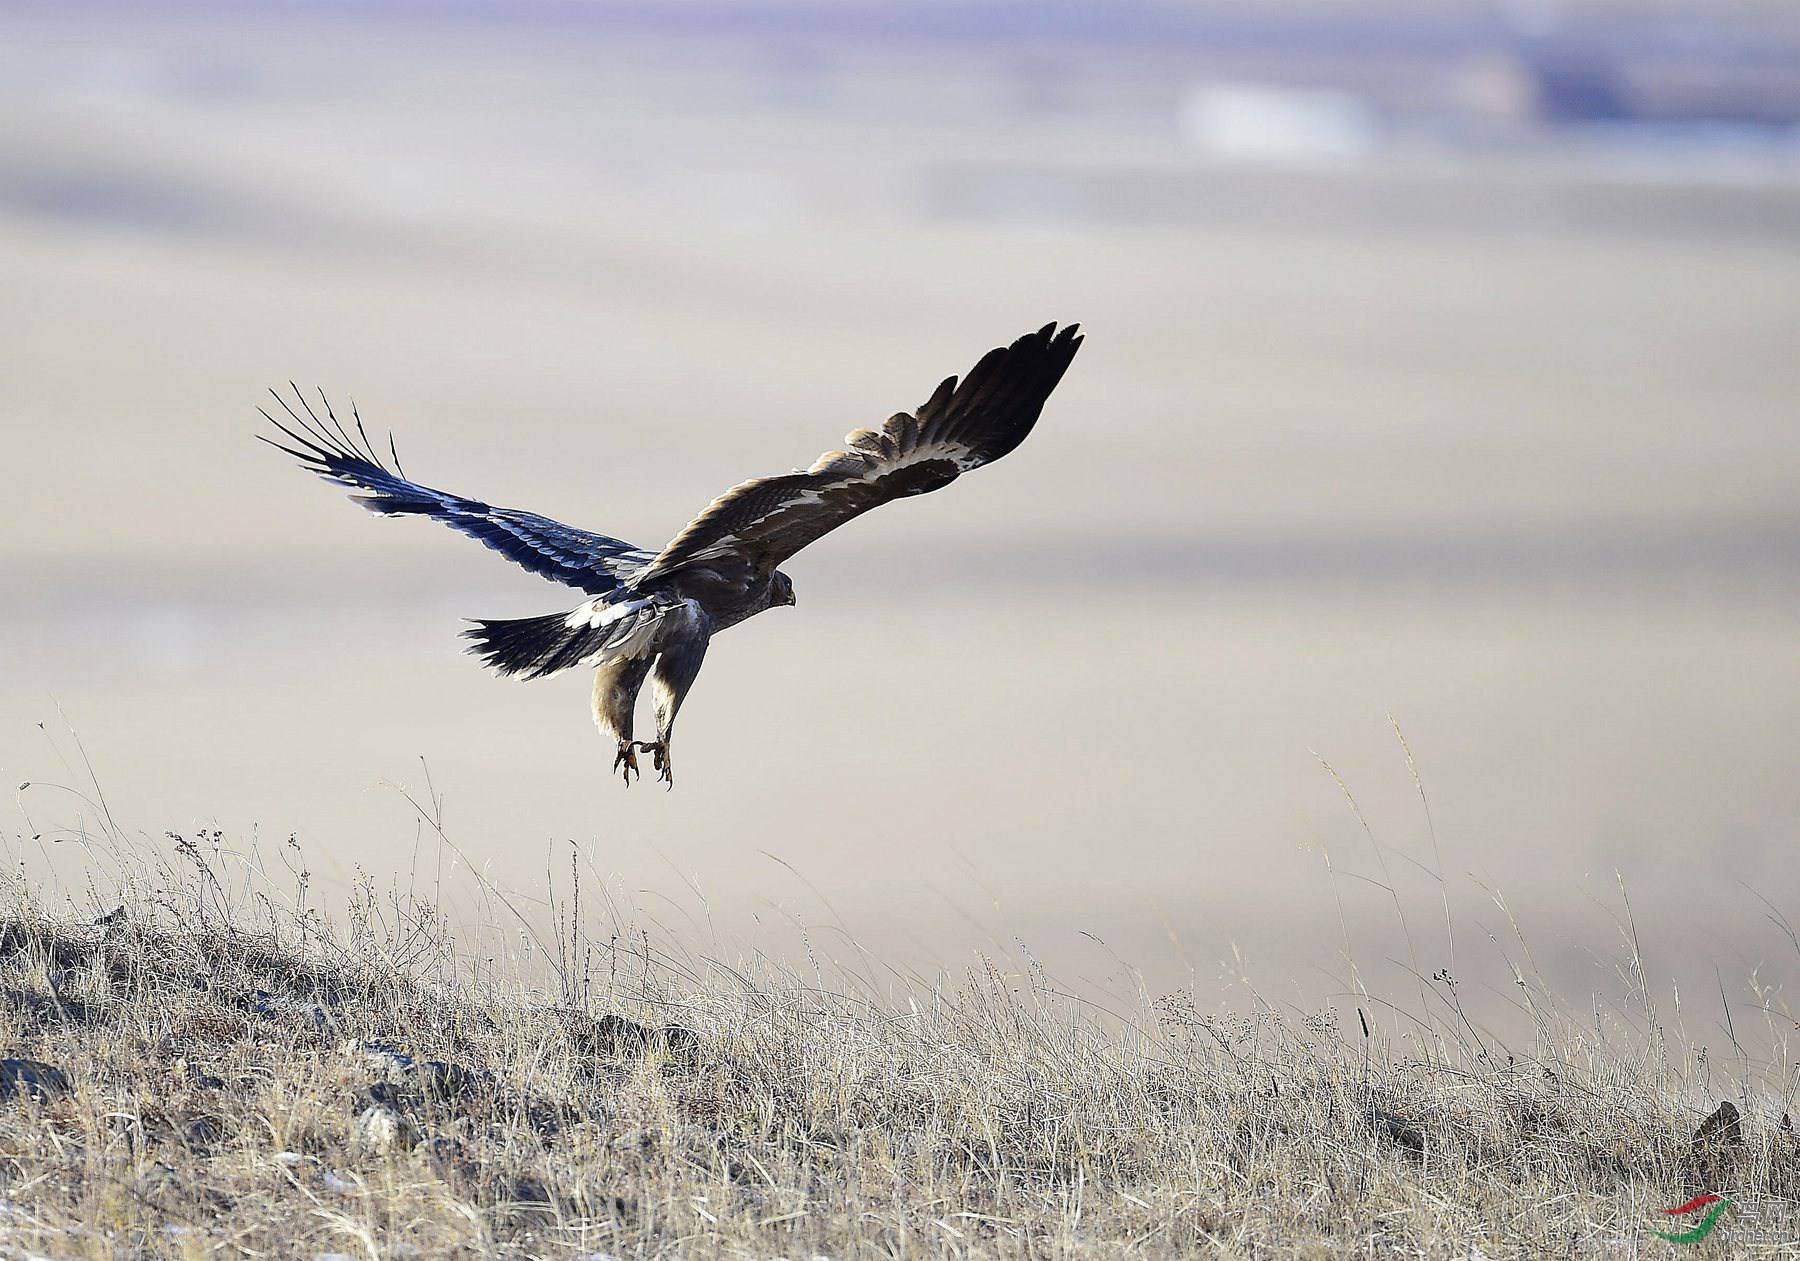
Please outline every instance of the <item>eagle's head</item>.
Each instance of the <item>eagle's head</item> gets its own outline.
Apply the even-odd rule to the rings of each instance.
[[[778,570],[772,574],[770,606],[795,606],[796,600],[792,580],[784,573]]]

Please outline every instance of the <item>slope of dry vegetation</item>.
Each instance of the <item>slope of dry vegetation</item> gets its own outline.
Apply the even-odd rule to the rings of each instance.
[[[1527,1256],[1624,1253],[1667,1246],[1647,1234],[1662,1207],[1717,1189],[1736,1201],[1714,1238],[1695,1252],[1778,1253],[1800,1234],[1800,1145],[1775,1110],[1720,1114],[1695,1138],[1703,1108],[1687,1087],[1693,1066],[1657,1039],[1632,1043],[1566,1015],[1544,1020],[1534,1047],[1509,1050],[1428,1020],[1397,1041],[1329,1017],[1201,1016],[1178,996],[1107,1014],[1073,1003],[1036,969],[976,973],[955,986],[882,997],[773,969],[693,968],[641,937],[571,945],[548,971],[582,978],[544,993],[465,960],[430,906],[367,890],[335,925],[225,877],[212,849],[179,838],[162,859],[142,860],[89,908],[14,879],[0,932],[0,1154],[0,1253],[23,1256],[900,1256],[1334,1255]]]

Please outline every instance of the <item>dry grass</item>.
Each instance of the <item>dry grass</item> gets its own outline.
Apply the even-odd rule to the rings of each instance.
[[[1201,1015],[1178,994],[1107,1013],[1074,1001],[1035,967],[989,968],[959,983],[879,995],[853,978],[802,977],[762,962],[752,973],[661,951],[648,933],[588,941],[572,906],[530,951],[556,982],[534,990],[523,968],[470,957],[429,902],[367,887],[332,921],[305,906],[307,875],[291,852],[245,863],[217,837],[129,843],[108,824],[86,840],[115,877],[76,898],[14,876],[0,933],[0,1049],[54,1066],[68,1079],[0,1086],[0,1254],[11,1256],[900,1256],[1332,1255],[1529,1257],[1659,1250],[1656,1210],[1703,1190],[1725,1191],[1735,1204],[1701,1254],[1787,1253],[1800,1230],[1800,1146],[1765,1099],[1746,1099],[1742,1124],[1697,1144],[1696,1065],[1661,1037],[1576,1017],[1538,994],[1533,1045],[1505,1050],[1454,1017],[1413,1013],[1400,1036],[1325,1016]]]

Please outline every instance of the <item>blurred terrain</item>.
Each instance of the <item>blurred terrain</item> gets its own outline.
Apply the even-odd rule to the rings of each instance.
[[[1748,976],[1778,994],[1797,954],[1756,896],[1791,914],[1800,805],[1800,424],[1800,21],[1781,5],[1501,6],[849,6],[82,8],[0,6],[0,468],[0,773],[21,782],[17,838],[29,863],[66,864],[90,807],[51,786],[87,784],[72,725],[117,817],[142,828],[299,838],[322,886],[441,866],[413,805],[441,792],[445,831],[497,883],[527,890],[561,878],[573,845],[673,930],[795,957],[865,948],[922,973],[1027,949],[1073,983],[1188,985],[1210,999],[1251,977],[1271,1000],[1315,1004],[1340,992],[1346,951],[1365,975],[1455,968],[1507,1006],[1501,891],[1548,973],[1580,991],[1609,984],[1626,889],[1651,971],[1696,996]],[[753,620],[717,644],[681,722],[677,791],[621,790],[589,718],[586,676],[501,683],[459,654],[458,618],[543,612],[575,600],[442,529],[370,518],[250,439],[266,387],[291,380],[355,403],[422,481],[656,545],[734,481],[807,463],[848,429],[912,406],[986,349],[1050,320],[1081,320],[1090,339],[1027,447],[979,478],[854,523],[793,562],[800,607]],[[1461,954],[1449,950],[1431,869],[1444,875]],[[1431,805],[1428,819],[1389,717],[1404,730]],[[1701,1031],[1722,1025],[1719,999],[1689,999]]]

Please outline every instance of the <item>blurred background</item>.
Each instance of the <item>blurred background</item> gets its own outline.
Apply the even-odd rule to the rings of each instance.
[[[1773,0],[1519,0],[1513,3],[692,3],[0,5],[0,774],[24,782],[6,827],[27,866],[76,858],[54,843],[94,824],[82,750],[122,827],[300,844],[320,891],[435,872],[472,931],[483,906],[406,799],[440,797],[444,829],[473,864],[532,906],[579,861],[643,915],[721,955],[873,956],[914,977],[1037,959],[1076,989],[1191,987],[1202,1003],[1338,1001],[1351,969],[1393,985],[1451,968],[1471,1003],[1511,1011],[1512,966],[1538,968],[1574,997],[1617,990],[1619,945],[1635,929],[1646,973],[1702,1037],[1722,1036],[1729,1002],[1782,1006],[1798,955],[1768,906],[1798,917],[1800,772],[1800,13]],[[493,679],[460,653],[459,618],[543,613],[576,600],[439,526],[372,518],[252,439],[266,387],[290,380],[354,401],[421,481],[657,546],[727,485],[808,463],[846,430],[912,406],[987,349],[1050,320],[1083,322],[1089,339],[1029,444],[992,471],[854,523],[792,562],[800,606],[751,621],[716,644],[682,719],[676,791],[613,782],[581,672],[529,684]]]

